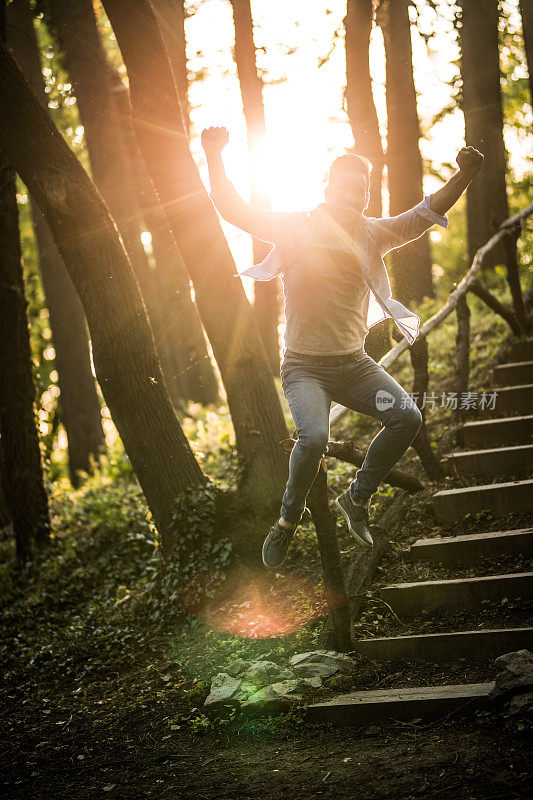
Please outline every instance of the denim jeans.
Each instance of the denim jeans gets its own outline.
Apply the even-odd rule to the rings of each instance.
[[[303,513],[307,494],[317,474],[321,459],[326,450],[329,437],[329,413],[332,400],[360,413],[379,419],[383,425],[370,444],[364,461],[349,489],[353,499],[365,504],[377,489],[381,481],[404,453],[414,439],[422,423],[422,416],[417,406],[397,382],[362,349],[356,353],[354,361],[340,366],[322,366],[308,357],[304,358],[286,354],[281,365],[281,382],[298,434],[298,439],[290,454],[289,475],[281,507],[281,516],[290,523],[297,523]]]

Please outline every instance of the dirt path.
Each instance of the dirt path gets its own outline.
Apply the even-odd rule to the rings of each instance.
[[[501,718],[462,717],[425,725],[395,725],[362,730],[299,725],[286,738],[270,734],[234,738],[236,733],[198,735],[185,731],[172,731],[162,722],[161,709],[140,719],[138,713],[119,722],[103,715],[95,728],[93,715],[68,720],[25,716],[8,746],[3,736],[3,798],[84,800],[88,798],[239,798],[284,799],[361,797],[371,799],[445,798],[449,800],[497,800],[531,797],[528,768],[531,745],[529,734],[507,726]]]

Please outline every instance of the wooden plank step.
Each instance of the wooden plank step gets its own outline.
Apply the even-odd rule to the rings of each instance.
[[[533,444],[526,444],[445,454],[445,457],[448,474],[488,476],[528,474],[533,472]]]
[[[496,393],[495,401],[489,397],[486,407],[481,409],[478,404],[479,411],[479,415],[484,418],[492,416],[502,416],[515,413],[522,415],[531,413],[533,409],[533,382],[524,384],[502,387],[496,387],[490,390],[490,394]]]
[[[533,479],[508,482],[459,488],[439,491],[433,497],[433,505],[435,513],[439,520],[452,522],[462,520],[468,512],[475,513],[485,510],[489,510],[496,516],[505,516],[510,513],[533,513]]]
[[[425,538],[417,541],[405,553],[405,557],[410,561],[425,561],[436,562],[450,565],[474,563],[483,556],[516,555],[533,556],[533,527],[528,528],[502,531],[496,531],[470,535],[462,535],[454,537]]]
[[[533,338],[530,337],[514,343],[509,350],[509,359],[513,361],[524,361],[533,359]]]
[[[419,615],[422,611],[433,612],[438,610],[447,611],[466,611],[473,612],[481,609],[483,601],[500,601],[504,598],[517,598],[528,599],[533,598],[533,572],[518,573],[458,579],[414,582],[388,585],[380,589],[380,597],[391,606],[400,617],[410,617]]]
[[[533,414],[529,415],[489,419],[491,420],[478,420],[465,423],[458,431],[458,440],[461,446],[468,447],[479,447],[495,445],[520,444],[533,440]]]
[[[494,629],[389,637],[362,639],[355,644],[354,651],[362,656],[376,661],[403,660],[409,661],[424,660],[435,662],[453,662],[462,658],[473,659],[493,659],[502,654],[522,649],[533,649],[533,627],[520,628]]]
[[[495,367],[492,372],[492,378],[496,386],[507,386],[533,382],[533,360],[528,361],[514,362],[501,364]]]
[[[365,725],[371,723],[380,723],[395,720],[408,721],[419,718],[424,720],[437,718],[467,704],[469,710],[489,704],[489,694],[495,683],[488,683],[391,689],[355,692],[338,696],[331,700],[309,705],[306,710],[306,716],[309,721],[328,723]]]

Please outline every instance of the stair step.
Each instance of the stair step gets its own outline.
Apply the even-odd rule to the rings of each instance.
[[[469,447],[512,444],[517,443],[526,443],[533,438],[533,414],[529,415],[509,417],[486,420],[478,420],[465,423],[458,432],[458,439],[462,447]]]
[[[355,692],[338,696],[331,700],[310,705],[305,712],[309,721],[342,724],[359,724],[380,723],[393,720],[434,719],[446,714],[468,703],[468,708],[483,706],[489,703],[489,694],[495,683],[487,683],[441,686],[430,686]]]
[[[380,597],[391,606],[400,617],[410,617],[418,615],[423,611],[432,612],[439,610],[450,611],[466,611],[473,612],[480,609],[483,601],[500,601],[504,598],[517,598],[528,599],[533,597],[533,572],[507,574],[460,579],[428,581],[387,585],[380,590]]]
[[[364,639],[358,641],[353,649],[360,655],[375,661],[413,660],[425,660],[435,662],[453,662],[462,658],[473,659],[493,659],[502,654],[522,649],[533,649],[533,627],[521,628],[495,629],[467,631]]]
[[[533,359],[533,338],[523,339],[514,343],[510,348],[508,357],[514,361],[524,361]]]
[[[529,474],[533,472],[533,444],[527,444],[446,454],[444,457],[451,474],[489,476],[503,475],[507,473],[511,475],[520,474]]]
[[[496,387],[490,390],[490,394],[496,393],[496,399],[489,399],[486,406],[482,409],[478,406],[480,416],[484,417],[497,416],[501,417],[503,415],[517,413],[522,415],[530,413],[533,409],[533,383],[526,383],[517,385],[502,387]]]
[[[533,479],[528,479],[509,482],[459,488],[439,491],[433,497],[433,506],[438,519],[452,522],[462,520],[468,512],[475,513],[485,510],[489,510],[496,516],[504,516],[510,513],[533,513]]]
[[[522,529],[489,532],[471,535],[462,535],[455,537],[426,538],[416,541],[404,555],[410,561],[428,561],[451,565],[473,563],[483,556],[516,555],[533,556],[533,527]]]
[[[508,386],[518,384],[527,384],[533,382],[533,360],[528,361],[504,363],[497,366],[493,369],[492,376],[494,383],[498,386]]]

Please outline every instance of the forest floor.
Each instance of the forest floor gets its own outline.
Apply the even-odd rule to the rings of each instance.
[[[61,479],[50,484],[53,531],[52,545],[28,570],[16,571],[12,540],[0,541],[0,656],[4,683],[0,723],[0,790],[5,798],[198,798],[363,798],[479,800],[511,800],[531,797],[530,773],[531,727],[498,711],[465,709],[427,724],[419,720],[361,727],[310,724],[302,707],[283,714],[260,717],[207,715],[203,709],[211,678],[235,657],[266,658],[285,665],[291,654],[317,648],[324,619],[324,596],[319,556],[312,524],[303,524],[280,574],[251,568],[236,580],[228,579],[199,614],[170,613],[179,603],[172,584],[158,585],[158,550],[144,500],[126,459],[119,452],[77,492]],[[384,558],[355,628],[359,636],[524,624],[529,610],[519,601],[487,605],[476,616],[432,615],[410,622],[399,620],[380,603],[376,590],[385,582],[439,578],[439,569],[404,562],[401,552],[420,536],[498,529],[502,522],[483,514],[467,518],[459,525],[439,525],[430,509],[433,492],[458,484],[452,477],[430,483],[423,474],[411,449],[400,465],[421,477],[427,488],[412,496],[404,524]],[[494,663],[378,663],[355,656],[358,670],[317,696],[326,697],[342,691],[494,680]],[[222,409],[195,410],[183,425],[205,470],[222,484],[231,484],[234,467],[229,419]],[[481,389],[505,332],[505,326],[472,298],[472,386]],[[436,392],[453,390],[454,351],[445,345],[454,335],[452,320],[435,334],[434,351],[443,354],[431,362],[431,389]],[[438,456],[453,448],[454,432],[444,408],[427,411],[429,432]],[[334,437],[368,444],[378,428],[369,418],[347,417]],[[223,547],[215,551],[206,546],[192,567],[203,574],[214,564],[216,575],[231,575],[231,553]],[[356,467],[330,462],[328,481],[332,497],[347,485]],[[375,520],[403,491],[384,485],[373,499]],[[392,374],[405,387],[411,384],[410,369],[405,359]],[[482,561],[456,576],[489,574],[496,565]],[[342,524],[338,541],[345,561],[353,546]],[[531,568],[522,558],[502,565],[506,572]],[[518,516],[505,520],[506,528],[518,527],[526,521]]]

